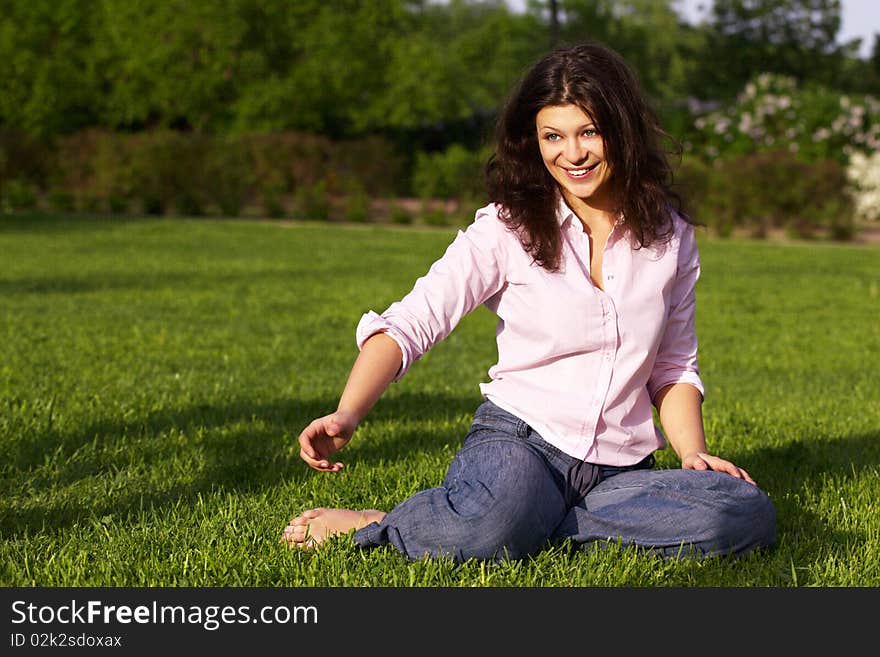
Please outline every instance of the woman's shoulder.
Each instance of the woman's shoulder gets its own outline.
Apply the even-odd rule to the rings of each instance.
[[[490,223],[496,226],[503,226],[504,224],[503,216],[504,216],[503,206],[493,202],[479,208],[475,212],[474,223],[479,222]]]
[[[672,231],[671,240],[680,266],[690,267],[699,263],[699,255],[694,224],[681,211],[672,210]]]
[[[469,234],[480,235],[487,237],[491,236],[494,240],[505,241],[511,238],[515,238],[515,234],[510,228],[506,220],[506,214],[503,206],[497,203],[490,203],[475,210],[474,220],[466,227],[464,232]]]
[[[673,208],[670,212],[670,217],[671,225],[664,239],[659,240],[663,248],[671,246],[672,252],[677,253],[684,251],[688,254],[696,249],[696,243],[695,226],[693,223],[683,211]]]
[[[672,226],[672,236],[674,239],[679,240],[694,233],[694,225],[683,211],[674,208],[670,211]]]
[[[631,238],[631,243],[635,252],[643,252],[643,257],[653,261],[668,260],[676,261],[682,258],[689,259],[696,250],[696,242],[694,230],[694,226],[684,214],[675,209],[671,209],[666,225],[658,229],[658,234],[649,244],[640,246],[635,238]]]
[[[457,240],[471,250],[476,250],[499,265],[506,267],[511,258],[515,258],[520,252],[524,253],[520,240],[515,230],[508,225],[503,207],[496,203],[490,203],[477,209],[472,222],[458,232]]]

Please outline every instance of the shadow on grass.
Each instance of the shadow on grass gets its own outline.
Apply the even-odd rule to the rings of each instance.
[[[29,233],[34,234],[83,232],[103,228],[111,229],[123,224],[136,223],[145,219],[134,215],[69,215],[34,211],[20,214],[0,214],[0,234],[9,233]]]
[[[104,271],[63,276],[31,277],[0,280],[0,297],[21,297],[46,294],[85,294],[110,291],[124,291],[150,292],[158,290],[175,289],[190,291],[194,289],[205,289],[216,290],[219,286],[245,283],[249,286],[263,285],[267,283],[286,284],[301,272],[301,267],[290,266],[284,268],[228,273],[213,271],[170,271],[166,270],[151,272]]]
[[[751,453],[749,461],[759,468],[759,472],[750,471],[770,496],[777,508],[778,543],[787,545],[789,550],[807,558],[820,546],[861,544],[870,537],[834,528],[814,510],[804,505],[801,500],[802,492],[812,490],[820,497],[830,481],[844,482],[854,480],[871,470],[875,471],[880,464],[880,430],[866,433],[835,437],[818,437],[795,441],[779,447],[760,448]]]
[[[267,489],[283,482],[303,483],[317,474],[300,461],[296,436],[312,419],[333,411],[337,400],[296,400],[280,399],[267,402],[240,401],[224,405],[197,404],[183,409],[166,409],[128,422],[100,421],[71,433],[57,430],[26,431],[31,436],[14,441],[7,453],[0,493],[0,534],[7,538],[49,528],[64,528],[85,519],[109,515],[122,516],[145,509],[156,509],[194,499],[201,493],[219,490],[251,492]],[[369,419],[375,421],[406,417],[420,422],[448,418],[450,414],[472,413],[476,406],[474,398],[404,392],[381,401]],[[463,440],[464,435],[438,438],[433,432],[414,429],[383,445],[361,444],[356,458],[365,465],[406,457],[415,449],[441,451],[450,440]],[[112,490],[100,500],[89,494],[88,486],[98,478],[95,488]],[[187,463],[197,463],[194,475],[186,469]],[[16,494],[19,502],[14,508],[8,498]],[[157,480],[163,470],[169,471],[165,481]],[[27,498],[49,500],[28,504]]]

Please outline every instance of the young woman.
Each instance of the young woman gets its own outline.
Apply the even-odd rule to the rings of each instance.
[[[553,52],[532,66],[512,93],[498,121],[495,153],[486,167],[490,204],[476,212],[475,219],[405,297],[380,315],[369,311],[356,327],[359,352],[335,412],[312,421],[299,436],[302,460],[318,471],[334,474],[344,466],[330,457],[349,442],[357,426],[391,382],[400,379],[419,357],[450,333],[463,316],[483,303],[497,315],[498,362],[491,369],[469,432],[439,487],[421,491],[389,511],[312,508],[292,520],[281,536],[291,546],[310,547],[335,534],[350,532],[360,548],[390,544],[410,558],[446,556],[456,560],[522,558],[553,542],[567,540],[586,546],[620,542],[667,556],[740,554],[775,543],[775,508],[745,470],[707,451],[701,411],[704,388],[698,371],[694,288],[701,269],[693,229],[669,186],[671,172],[660,143],[664,135],[642,97],[636,77],[618,54],[599,44],[589,43]],[[681,469],[654,469],[653,453],[668,441],[681,459]],[[652,407],[657,409],[663,433],[653,424]]]

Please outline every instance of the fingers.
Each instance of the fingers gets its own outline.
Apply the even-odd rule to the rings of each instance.
[[[695,459],[689,459],[681,465],[685,469],[704,470],[711,470],[725,473],[736,478],[742,479],[752,484],[756,484],[753,478],[749,475],[747,471],[737,466],[731,462],[709,454],[699,453]]]
[[[300,456],[311,468],[324,472],[337,472],[343,468],[343,464],[339,462],[330,462],[330,456],[343,447],[350,439],[356,423],[348,417],[337,412],[314,420],[304,429],[298,437],[298,441],[301,447]]]
[[[314,469],[323,472],[339,472],[344,466],[344,464],[340,462],[335,462],[331,463],[328,459],[321,457],[314,457],[310,455],[303,449],[300,453],[301,459]]]
[[[736,478],[742,479],[750,483],[755,484],[755,482],[744,469],[740,468],[733,463],[720,459],[717,460],[721,462],[716,466],[712,466],[714,470],[724,472]]]
[[[301,452],[307,456],[312,460],[318,460],[322,458],[322,455],[318,453],[315,443],[316,439],[326,434],[324,427],[323,419],[319,419],[311,422],[301,433],[298,438],[301,448]]]
[[[742,478],[752,484],[756,485],[756,483],[752,477],[748,474],[748,472],[741,468],[738,468],[741,474]]]
[[[340,425],[328,416],[323,418],[316,419],[308,425],[298,437],[298,441],[301,447],[300,456],[310,467],[323,472],[337,472],[344,466],[341,462],[330,463],[329,456],[337,450],[334,437],[340,433]]]

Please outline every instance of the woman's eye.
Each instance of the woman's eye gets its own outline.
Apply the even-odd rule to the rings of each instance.
[[[596,135],[597,133],[595,129],[588,129],[583,132],[584,137],[592,137]]]

